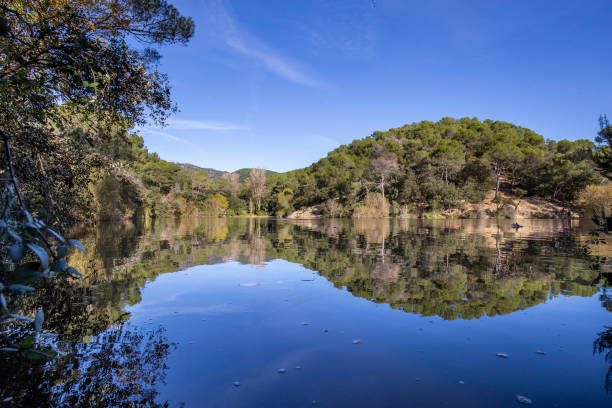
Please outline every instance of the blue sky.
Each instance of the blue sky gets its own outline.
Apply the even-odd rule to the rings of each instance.
[[[612,114],[612,31],[609,26],[612,13],[612,1],[529,1],[287,0],[170,0],[184,14],[194,18],[197,32],[188,46],[163,47],[161,69],[168,74],[180,112],[173,116],[166,127],[140,129],[149,150],[158,152],[163,159],[230,171],[245,167],[262,167],[278,171],[305,167],[337,146],[382,130],[424,120],[436,121],[445,116],[489,118],[508,121],[530,128],[549,139],[595,138],[599,113]]]

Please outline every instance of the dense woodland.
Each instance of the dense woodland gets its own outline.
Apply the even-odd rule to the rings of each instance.
[[[300,208],[321,204],[326,216],[420,215],[429,212],[465,208],[466,203],[483,202],[486,192],[499,191],[498,206],[512,205],[523,196],[535,196],[572,203],[587,186],[608,183],[609,172],[600,158],[609,156],[604,126],[599,137],[600,145],[588,140],[562,141],[546,140],[531,130],[505,122],[488,120],[444,118],[436,123],[425,121],[380,132],[335,149],[324,158],[306,168],[283,173],[275,173],[259,169],[242,169],[234,173],[220,172],[210,178],[211,170],[189,165],[167,162],[147,150],[142,137],[126,130],[121,134],[112,135],[111,141],[93,147],[83,142],[80,148],[83,153],[79,160],[67,163],[64,155],[69,153],[72,134],[57,134],[53,153],[37,163],[46,173],[59,174],[50,189],[48,181],[28,183],[28,197],[35,197],[42,206],[46,198],[58,203],[58,196],[72,197],[57,209],[68,220],[90,219],[93,212],[98,219],[120,219],[134,216],[223,215],[262,215],[285,216]],[[75,123],[71,131],[78,134],[86,132]]]
[[[444,118],[436,123],[425,121],[381,132],[339,147],[310,167],[284,173],[271,173],[261,169],[243,169],[239,172],[219,174],[216,180],[209,177],[211,170],[162,161],[157,154],[148,152],[141,137],[136,134],[124,135],[102,149],[92,149],[91,158],[101,165],[88,165],[81,176],[87,181],[74,191],[84,198],[71,214],[76,219],[93,212],[101,219],[118,219],[141,214],[151,216],[178,215],[265,215],[286,216],[300,208],[321,204],[326,216],[420,215],[425,212],[464,209],[466,204],[484,201],[487,191],[500,191],[497,200],[500,208],[526,196],[535,196],[572,203],[587,186],[606,183],[609,176],[599,158],[607,153],[607,146],[599,146],[590,140],[562,141],[547,140],[530,130],[505,122],[488,120]],[[81,167],[70,168],[76,176]]]
[[[27,218],[30,213],[46,224],[64,229],[76,222],[145,216],[212,215],[257,215],[286,216],[298,209],[317,205],[328,217],[412,216],[456,210],[454,216],[469,216],[466,204],[482,202],[492,190],[499,210],[528,195],[571,203],[583,194],[588,205],[608,200],[603,208],[591,208],[599,214],[609,209],[610,193],[612,128],[605,116],[600,116],[599,133],[594,129],[595,140],[558,141],[547,140],[530,129],[506,122],[471,118],[444,118],[437,122],[424,121],[385,131],[379,131],[334,150],[307,168],[277,174],[263,169],[242,169],[230,174],[161,160],[156,153],[148,152],[136,130],[141,124],[163,124],[174,109],[167,77],[159,71],[157,46],[187,43],[195,31],[194,23],[163,0],[124,0],[109,2],[99,0],[49,1],[10,1],[0,9],[0,127],[4,140],[0,160],[6,176],[2,198],[6,208],[1,217]]]

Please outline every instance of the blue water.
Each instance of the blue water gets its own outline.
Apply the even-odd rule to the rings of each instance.
[[[382,407],[410,406],[421,407],[510,407],[517,406],[516,395],[526,395],[538,406],[562,407],[583,406],[604,406],[612,400],[603,388],[603,374],[607,369],[606,363],[592,354],[593,335],[610,321],[610,313],[601,307],[597,297],[561,296],[523,311],[501,316],[449,321],[407,313],[351,295],[345,290],[339,290],[312,271],[282,260],[274,260],[259,268],[234,262],[211,266],[196,266],[177,273],[164,275],[145,286],[142,303],[129,308],[132,324],[159,326],[167,328],[169,341],[178,343],[168,360],[169,372],[159,398],[188,406],[235,407],[285,406],[290,407],[311,406],[314,400],[319,406]],[[507,359],[496,357],[497,351],[509,354]],[[301,281],[316,276],[313,282]],[[239,286],[255,282],[257,286]],[[536,354],[536,350],[545,351],[545,355]],[[277,371],[286,368],[284,375]]]
[[[611,277],[603,258],[584,257],[584,243],[590,232],[588,225],[569,225],[556,221],[530,221],[517,233],[507,220],[432,222],[380,220],[291,222],[280,220],[189,219],[142,224],[103,225],[79,232],[89,254],[73,254],[70,262],[86,273],[84,279],[47,287],[25,297],[21,312],[31,315],[39,303],[45,308],[46,331],[57,333],[62,355],[50,362],[28,362],[0,353],[0,399],[13,398],[6,406],[44,407],[233,407],[520,407],[517,396],[527,397],[535,407],[612,407],[612,327]],[[610,255],[610,246],[591,247],[596,255]]]

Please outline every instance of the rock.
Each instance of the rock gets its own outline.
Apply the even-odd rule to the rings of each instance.
[[[505,353],[499,352],[495,354],[497,355],[495,356],[499,356],[498,357],[506,359],[509,358],[509,355]]]
[[[360,344],[360,340],[359,339],[355,339],[351,342],[354,344]]]
[[[518,402],[525,405],[533,405],[533,403],[531,399],[525,396],[521,395],[517,395],[516,397]]]
[[[278,369],[278,373],[284,374],[286,371],[287,370],[283,368],[279,368],[281,369]]]

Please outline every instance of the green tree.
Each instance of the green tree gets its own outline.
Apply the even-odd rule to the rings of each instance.
[[[446,185],[448,185],[448,178],[450,173],[451,175],[461,169],[465,162],[465,154],[463,146],[459,141],[445,139],[440,142],[432,154],[432,159],[444,168],[444,180]]]
[[[607,115],[600,115],[599,121],[600,129],[595,139],[600,145],[595,157],[598,164],[602,170],[602,172],[608,179],[612,179],[612,125],[610,125],[608,120]]]
[[[502,142],[498,142],[488,151],[486,152],[485,157],[490,164],[496,179],[496,189],[495,198],[499,198],[499,193],[501,178],[516,168],[520,163],[523,157],[522,152],[515,146],[511,144]]]

